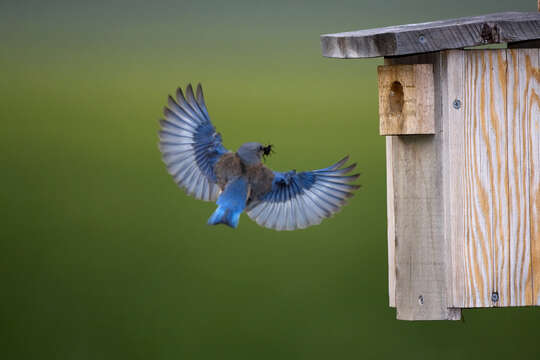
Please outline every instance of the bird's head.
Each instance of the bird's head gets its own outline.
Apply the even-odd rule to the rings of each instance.
[[[250,142],[244,144],[238,149],[237,153],[240,158],[245,164],[249,165],[253,165],[257,164],[261,162],[261,158],[268,156],[273,152],[273,145],[269,144],[270,145],[263,145],[257,142]]]

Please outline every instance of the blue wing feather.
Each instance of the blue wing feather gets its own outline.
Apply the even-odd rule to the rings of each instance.
[[[278,230],[292,230],[318,224],[325,218],[332,216],[346,203],[346,199],[353,195],[352,191],[358,189],[359,185],[349,184],[359,177],[359,174],[351,175],[344,175],[353,170],[356,164],[347,167],[341,168],[347,161],[348,156],[333,165],[323,169],[298,173],[294,171],[286,172],[275,172],[271,190],[260,199],[250,203],[246,211],[249,217],[262,226]]]
[[[220,189],[216,182],[216,177],[213,170],[214,166],[221,156],[229,151],[223,146],[221,135],[217,133],[210,120],[204,99],[201,85],[197,85],[197,96],[194,95],[191,84],[186,87],[186,96],[179,87],[176,93],[176,100],[168,96],[168,107],[164,108],[164,119],[160,120],[160,149],[165,163],[169,172],[179,186],[185,189],[187,193],[199,199],[207,201],[215,201],[220,193]]]

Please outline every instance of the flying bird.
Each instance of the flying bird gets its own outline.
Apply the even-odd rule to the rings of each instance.
[[[310,171],[298,172],[294,170],[287,172],[273,171],[264,165],[261,160],[273,152],[273,145],[263,145],[257,142],[244,143],[236,152],[229,151],[222,145],[222,138],[211,122],[205,102],[201,85],[197,85],[196,96],[190,83],[184,93],[178,87],[175,98],[168,96],[168,107],[164,107],[164,119],[160,120],[159,145],[163,160],[176,183],[189,194],[200,200],[216,202],[217,208],[208,220],[208,225],[224,224],[234,228],[238,226],[240,214],[245,211],[249,217],[261,226],[277,230],[295,230],[318,224],[338,211],[360,185],[349,184],[357,179],[360,174],[346,175],[355,168],[356,164],[343,167],[348,160],[348,156],[327,168]]]

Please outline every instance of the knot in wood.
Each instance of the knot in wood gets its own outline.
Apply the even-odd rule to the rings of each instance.
[[[497,43],[500,41],[500,37],[498,25],[494,23],[485,23],[482,25],[481,32],[481,36],[483,44]]]

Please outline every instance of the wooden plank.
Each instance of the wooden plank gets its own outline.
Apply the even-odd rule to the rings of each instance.
[[[431,22],[396,26],[348,32],[321,35],[322,52],[324,57],[343,58],[359,58],[402,55],[438,51],[448,49],[454,49],[496,43],[513,42],[540,39],[540,12],[504,12],[494,14]]]
[[[440,178],[437,173],[440,165],[439,152],[434,149],[436,145],[432,138],[417,135],[404,137],[394,137],[393,156],[396,163],[394,170],[395,199],[396,265],[397,270],[396,281],[396,296],[397,318],[404,320],[421,320],[448,319],[448,313],[446,306],[446,285],[443,240],[442,202]]]
[[[494,287],[493,272],[493,229],[492,222],[493,214],[491,194],[495,191],[492,173],[493,166],[492,162],[493,146],[490,140],[490,111],[496,108],[488,96],[490,89],[490,63],[485,51],[466,51],[465,56],[465,136],[465,220],[465,272],[466,276],[465,297],[465,306],[470,307],[484,307],[491,306],[491,292]]]
[[[463,106],[464,96],[464,52],[460,50],[450,50],[442,53],[442,70],[444,74],[441,87],[443,119],[442,128],[444,139],[443,162],[443,184],[445,227],[445,233],[449,256],[447,269],[448,301],[449,306],[459,308],[464,307],[464,250],[465,242],[463,208],[464,210],[464,122],[465,118]]]
[[[391,143],[393,170],[395,233],[395,264],[396,270],[395,299],[398,319],[409,320],[458,320],[461,315],[460,309],[449,309],[447,302],[447,290],[446,269],[447,253],[444,232],[442,177],[442,152],[444,138],[439,130],[442,115],[440,94],[441,60],[440,53],[430,55],[405,57],[397,59],[385,59],[386,65],[426,63],[432,64],[434,69],[436,134],[431,136],[414,135],[388,137]]]
[[[389,137],[386,142],[387,186],[387,203],[388,235],[388,274],[389,296],[389,307],[395,307],[395,252],[395,229],[394,206],[394,198],[392,153],[392,142]]]
[[[533,286],[537,275],[535,263],[540,267],[540,254],[535,254],[539,241],[534,240],[540,224],[537,208],[534,203],[536,194],[533,183],[540,181],[540,176],[535,175],[534,149],[538,148],[536,139],[540,133],[535,122],[539,112],[538,98],[539,90],[538,49],[501,50],[477,50],[465,52],[465,96],[464,109],[465,115],[464,138],[464,211],[465,251],[463,268],[465,279],[464,307],[513,306],[531,305],[535,303],[536,290]],[[457,240],[452,233],[452,242]]]
[[[523,102],[527,97],[524,93],[524,72],[520,71],[524,64],[524,54],[530,51],[516,50],[507,50],[508,69],[507,82],[507,94],[508,104],[507,108],[508,130],[509,207],[509,257],[510,271],[509,275],[511,306],[532,305],[532,282],[530,245],[531,241],[530,232],[531,227],[530,218],[529,191],[529,155],[528,142],[530,130],[526,118],[525,106]]]
[[[491,298],[491,306],[508,306],[510,302],[509,279],[509,225],[508,202],[509,204],[507,141],[507,70],[506,49],[482,51],[488,65],[486,70],[490,72],[487,90],[489,109],[489,139],[492,149],[491,154],[489,179],[493,190],[491,194],[493,249],[493,282],[492,295],[497,293],[498,299]]]
[[[467,283],[465,303],[470,307],[507,306],[510,302],[509,281],[508,186],[506,99],[506,49],[470,51],[466,52],[466,105],[465,131],[466,155],[465,178],[467,191],[465,203],[466,215],[465,221],[466,245],[465,267]]]
[[[477,52],[466,52],[465,57],[465,94],[464,107],[465,115],[464,138],[465,166],[464,170],[465,188],[464,210],[465,244],[465,307],[489,306],[489,290],[491,286],[491,265],[488,261],[491,257],[491,235],[489,231],[491,218],[488,196],[490,190],[486,175],[488,171],[488,163],[485,155],[487,146],[486,142],[487,136],[482,136],[482,127],[479,123],[481,118],[479,112],[485,113],[485,109],[480,109],[479,104],[481,81],[484,71],[479,66]],[[484,134],[487,128],[484,113]]]
[[[394,205],[394,195],[393,172],[392,140],[389,136],[386,140],[386,169],[387,191],[387,219],[388,251],[388,275],[389,297],[389,307],[395,307],[395,277],[396,273],[395,264],[395,228]]]
[[[380,130],[380,135],[399,135],[434,134],[433,75],[433,66],[429,64],[415,64],[413,65],[387,65],[378,67],[379,110]]]
[[[540,58],[539,49],[535,50],[521,50],[520,55],[520,60],[523,59],[524,65],[520,66],[520,84],[524,84],[524,88],[519,90],[523,95],[522,103],[521,105],[523,109],[522,114],[525,123],[528,124],[529,138],[530,195],[531,239],[532,264],[533,278],[533,303],[540,306]]]

